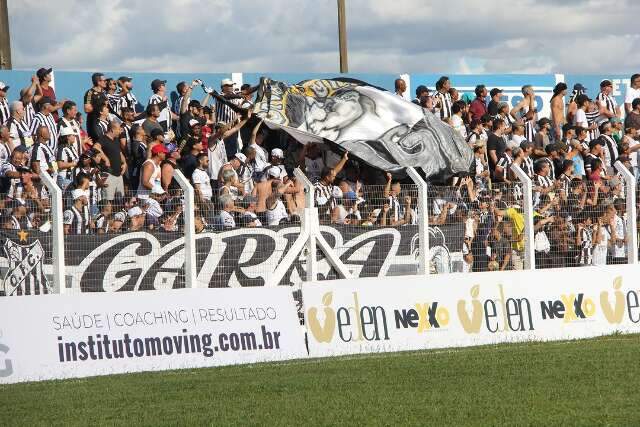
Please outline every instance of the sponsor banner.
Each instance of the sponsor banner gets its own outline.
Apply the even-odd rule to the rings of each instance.
[[[81,236],[65,235],[65,260],[68,292],[110,292],[184,288],[184,236],[179,233],[158,233],[137,232],[120,234]],[[196,264],[198,280],[203,287],[220,287],[263,286],[277,267],[299,235],[299,227],[281,227],[277,228],[243,228],[216,233],[203,233],[196,236]],[[419,245],[417,226],[379,228],[336,226],[321,226],[322,234],[356,277],[372,277],[417,274]],[[0,243],[4,249],[0,254],[0,296],[47,293],[52,285],[51,236],[45,233],[25,232],[21,236],[11,230],[1,230]],[[430,255],[435,270],[440,273],[463,270],[461,250],[464,228],[460,224],[430,228]],[[290,268],[279,284],[285,286],[298,285],[306,274],[306,258],[303,254]],[[325,258],[320,258],[318,271],[322,279],[335,279],[339,277]]]
[[[635,279],[639,267],[629,266],[606,267],[524,272],[471,273],[452,276],[406,277],[399,279],[367,279],[310,283],[302,285],[310,357],[466,346],[533,340],[555,340],[585,338],[618,332],[640,332],[640,290]]]
[[[0,299],[0,383],[9,383],[147,371],[153,371],[284,360],[307,356],[303,334],[290,290],[286,288],[254,288],[250,289],[187,289],[128,294],[117,293],[105,294],[24,296]]]

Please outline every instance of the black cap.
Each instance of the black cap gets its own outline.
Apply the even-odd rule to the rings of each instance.
[[[52,72],[52,68],[41,68],[37,70],[36,74],[39,79],[43,79],[44,77]]]
[[[593,149],[596,145],[600,145],[605,146],[604,142],[599,138],[596,139],[591,141],[590,141],[589,145],[589,149]]]
[[[53,105],[53,101],[51,98],[47,97],[42,97],[37,104],[41,106],[47,104]]]
[[[127,76],[122,76],[118,78],[118,81],[123,82],[131,82],[132,80],[132,78]]]
[[[543,126],[547,124],[551,124],[551,120],[548,118],[544,117],[538,121],[538,126],[542,127]]]
[[[424,85],[419,85],[416,89],[416,97],[419,97],[421,93],[425,92],[429,93],[429,89]]]
[[[601,81],[600,86],[602,88],[610,86],[613,86],[612,82],[610,80],[606,79]]]
[[[157,91],[162,85],[165,85],[167,81],[166,80],[154,79],[151,83],[151,88],[153,91]]]
[[[585,87],[580,83],[576,83],[573,87],[574,92],[575,91],[579,91],[583,92],[587,91],[587,88]]]
[[[490,92],[490,96],[493,97],[498,94],[504,92],[501,89],[497,88],[493,88]]]
[[[161,135],[164,136],[164,132],[161,129],[155,128],[151,131],[150,135],[152,139],[154,139]]]
[[[188,107],[188,108],[197,107],[201,107],[201,103],[197,100],[193,99],[189,102]]]

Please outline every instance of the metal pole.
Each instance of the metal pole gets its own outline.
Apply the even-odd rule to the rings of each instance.
[[[195,217],[195,192],[188,180],[177,168],[174,172],[174,177],[183,191],[184,195],[184,210],[183,212],[185,225],[184,232],[184,252],[185,262],[184,266],[185,274],[185,286],[188,288],[194,288],[199,287],[199,283],[197,279],[196,256],[196,252],[195,248],[196,244]]]
[[[44,168],[41,168],[40,175],[41,180],[47,189],[51,198],[51,207],[52,227],[51,231],[52,245],[52,261],[54,284],[60,287],[58,293],[62,294],[66,292],[65,258],[64,245],[63,205],[62,198],[62,190]]]
[[[535,237],[533,218],[534,213],[533,208],[533,196],[532,198],[533,186],[532,181],[522,170],[518,165],[512,163],[511,169],[523,185],[523,212],[525,224],[525,240],[524,269],[529,270],[535,270],[535,248],[534,235]]]
[[[9,24],[8,13],[8,0],[0,0],[0,69],[4,69],[8,70],[12,69],[11,53]]]
[[[347,41],[346,26],[346,19],[345,0],[337,0],[338,8],[339,49],[340,53],[340,73],[348,73]]]
[[[417,201],[418,215],[419,257],[419,262],[418,275],[425,275],[430,273],[429,263],[430,261],[429,256],[430,252],[429,245],[428,218],[427,184],[413,167],[406,168],[406,170],[411,179],[414,181],[418,189],[418,199]]]
[[[626,210],[626,244],[628,264],[638,264],[638,241],[636,219],[637,212],[636,203],[636,181],[635,177],[620,161],[616,161],[614,165],[616,170],[621,173],[624,178],[625,182]]]

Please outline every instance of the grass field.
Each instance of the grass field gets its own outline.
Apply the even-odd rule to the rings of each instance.
[[[640,425],[639,359],[640,351],[640,335],[626,335],[571,342],[512,344],[443,351],[428,351],[204,369],[139,374],[0,386],[0,425],[74,424],[79,425],[113,424],[144,425],[333,425],[337,424],[484,425],[510,424],[549,425]]]

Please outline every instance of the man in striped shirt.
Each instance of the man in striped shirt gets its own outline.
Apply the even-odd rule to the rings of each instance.
[[[25,113],[25,109],[20,101],[15,101],[11,103],[10,108],[11,116],[7,123],[9,129],[9,133],[13,143],[14,147],[16,147],[20,145],[29,148],[34,144],[30,127],[26,122],[24,117]]]
[[[7,95],[7,91],[9,90],[9,86],[4,83],[5,82],[0,82],[0,125],[5,125],[10,117],[9,105],[6,97]]]
[[[537,112],[536,108],[535,93],[531,85],[526,85],[522,87],[521,91],[523,95],[523,99],[510,111],[510,115],[513,119],[518,120],[520,119],[525,127],[525,131],[524,135],[526,140],[533,142],[536,132],[535,126],[536,122],[536,116]]]
[[[216,121],[219,123],[223,123],[233,125],[238,119],[238,115],[230,106],[218,101],[216,104]],[[221,83],[222,95],[227,101],[238,106],[241,106],[243,102],[243,98],[234,94],[234,82],[230,79],[223,79]],[[227,154],[227,158],[232,158],[239,151],[238,134],[237,132],[227,137],[224,141],[225,149]]]
[[[599,115],[607,119],[607,120],[614,117],[620,117],[620,108],[617,104],[616,100],[610,95],[613,91],[613,83],[609,80],[603,80],[600,84],[601,92],[597,95],[596,100],[598,107]]]
[[[75,141],[73,143],[75,149],[79,156],[83,151],[83,143],[80,126],[75,119],[77,112],[77,105],[72,101],[66,101],[62,107],[63,117],[58,122],[58,134],[61,135],[61,130],[68,128],[72,130]]]
[[[450,93],[449,95],[449,90],[451,86],[450,79],[446,76],[442,76],[436,83],[436,92],[435,96],[436,102],[436,110],[440,110],[440,117],[444,120],[449,118],[452,114],[451,110],[452,106],[452,101]]]
[[[78,235],[88,234],[90,230],[90,223],[87,209],[84,208],[88,205],[86,191],[78,188],[72,191],[73,204],[69,209],[65,210],[63,216],[64,232],[65,236],[71,234]]]
[[[88,135],[95,143],[99,137],[98,131],[99,111],[102,105],[107,102],[107,99],[105,91],[106,83],[106,79],[102,73],[94,73],[92,76],[92,81],[93,87],[86,92],[84,96],[84,110],[87,114],[86,127]]]
[[[172,124],[172,120],[177,120],[178,116],[170,110],[166,93],[166,80],[154,79],[151,84],[151,88],[154,93],[149,100],[148,105],[158,105],[160,109],[160,115],[158,118],[158,122],[165,133],[165,139],[170,139],[170,132]]]
[[[121,121],[123,116],[122,109],[124,108],[128,108],[134,111],[135,113],[138,102],[136,96],[130,91],[133,89],[132,78],[127,76],[121,76],[118,80],[118,84],[120,88],[120,91],[118,95],[118,99],[115,108],[115,114],[120,117]]]
[[[47,133],[48,139],[47,144],[53,153],[57,152],[58,129],[52,114],[53,108],[53,101],[46,97],[44,97],[39,101],[40,111],[35,116],[31,126],[31,131],[32,135],[37,135],[36,131],[43,126],[47,128],[49,132]]]
[[[37,76],[33,76],[31,81],[31,85],[22,89],[20,92],[20,99],[25,109],[24,115],[24,119],[27,125],[30,126],[34,118],[36,113],[35,106],[39,101],[42,97],[38,88],[39,86],[39,80]]]

